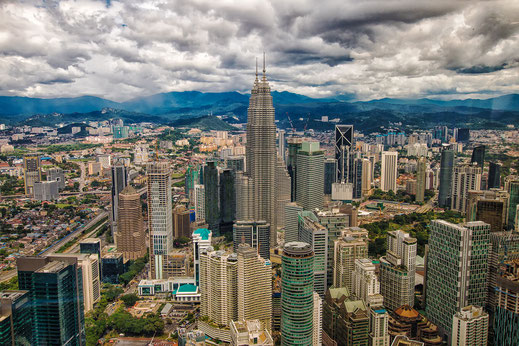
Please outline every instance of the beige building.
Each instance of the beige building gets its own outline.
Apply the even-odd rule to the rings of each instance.
[[[231,345],[234,346],[250,345],[273,346],[274,342],[272,337],[268,330],[263,327],[262,323],[258,320],[248,320],[244,321],[231,321]]]
[[[466,306],[454,315],[453,320],[452,336],[451,345],[456,346],[486,346],[488,337],[489,315],[481,307],[471,306]]]
[[[361,238],[357,238],[350,236],[346,236],[334,241],[334,268],[333,287],[347,287],[351,293],[353,286],[352,274],[355,267],[355,259],[368,258],[368,244],[366,240]]]
[[[127,185],[119,195],[117,230],[115,235],[118,251],[123,254],[124,261],[136,259],[142,257],[146,254],[146,244],[142,210],[140,199],[140,195],[132,186]]]
[[[272,308],[272,267],[270,261],[266,260],[259,256],[256,250],[247,244],[239,244],[237,252],[238,259],[237,282],[237,292],[238,320],[259,320],[266,329],[271,330]]]

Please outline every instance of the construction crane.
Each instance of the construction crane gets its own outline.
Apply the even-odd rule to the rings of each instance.
[[[304,131],[306,131],[310,118],[310,113],[308,113],[307,121],[306,122],[304,127]]]
[[[292,132],[295,133],[296,131],[292,121],[290,117],[288,112],[286,112],[286,116],[287,116],[289,122],[292,129]]]

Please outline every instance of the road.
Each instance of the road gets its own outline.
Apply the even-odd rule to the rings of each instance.
[[[82,231],[89,228],[93,227],[95,224],[103,219],[108,217],[108,212],[104,211],[90,221],[83,227],[79,227],[74,231],[65,237],[60,240],[56,242],[52,245],[38,254],[41,255],[48,252],[51,253],[57,250],[68,241],[73,240],[80,236]]]
[[[438,194],[436,193],[427,203],[420,207],[416,209],[416,213],[425,213],[433,209],[434,205],[435,201],[436,202]]]
[[[79,191],[83,191],[83,187],[85,186],[86,178],[86,170],[85,163],[81,161],[79,161],[77,162],[80,167],[81,171],[80,179],[79,184],[80,182]]]

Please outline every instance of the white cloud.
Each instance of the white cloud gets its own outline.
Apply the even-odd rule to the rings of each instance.
[[[44,97],[94,95],[119,101],[160,92],[190,90],[213,91],[249,91],[253,80],[255,56],[260,58],[264,49],[267,53],[268,72],[273,88],[306,94],[310,96],[330,96],[343,93],[354,93],[360,99],[435,96],[449,98],[517,92],[519,69],[519,4],[515,1],[434,1],[398,0],[336,1],[190,0],[167,1],[163,0],[122,1],[64,0],[60,1],[1,2],[0,7],[0,94]]]

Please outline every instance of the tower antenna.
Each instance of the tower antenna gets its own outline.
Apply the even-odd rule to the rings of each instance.
[[[266,56],[264,51],[263,53],[263,74],[265,77],[266,69]]]
[[[256,80],[258,76],[258,60],[256,56]]]

